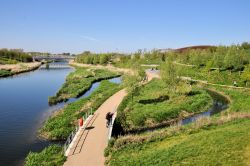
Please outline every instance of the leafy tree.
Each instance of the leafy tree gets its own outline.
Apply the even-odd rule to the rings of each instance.
[[[241,45],[242,48],[245,49],[250,49],[250,43],[246,42],[243,42]]]
[[[211,70],[211,69],[214,65],[214,61],[212,60],[208,60],[206,64],[206,68],[205,68],[208,73],[209,75]]]
[[[220,71],[224,64],[224,56],[226,51],[226,47],[222,46],[218,46],[216,50],[213,57],[214,65],[214,66],[219,68],[219,72]]]
[[[170,54],[167,59],[167,60],[166,64],[161,65],[161,76],[164,81],[170,90],[176,91],[176,87],[178,82],[179,82],[178,73],[176,66],[173,63],[173,58]]]
[[[20,62],[32,62],[33,60],[33,58],[29,55],[27,53],[15,51],[5,49],[1,49],[0,52],[0,58],[5,60],[7,62],[10,60],[12,60]]]
[[[245,68],[242,75],[241,74],[241,79],[244,81],[246,86],[248,86],[248,84],[250,81],[250,69],[249,65],[246,67]]]
[[[97,55],[96,54],[93,58],[93,64],[99,64],[100,60],[100,57]]]
[[[108,56],[105,54],[101,54],[100,57],[100,64],[107,64],[107,63],[109,60]]]

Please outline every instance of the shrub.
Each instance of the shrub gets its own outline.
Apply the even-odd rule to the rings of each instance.
[[[38,153],[36,152],[30,152],[26,158],[25,161],[25,166],[61,166],[66,161],[66,157],[64,155],[63,147],[62,147],[58,145],[52,145],[46,148],[42,151]]]

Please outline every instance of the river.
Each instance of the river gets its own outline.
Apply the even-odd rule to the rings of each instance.
[[[29,152],[30,151],[40,151],[51,143],[37,138],[37,132],[38,130],[51,113],[64,105],[63,103],[53,106],[49,106],[48,101],[48,96],[54,95],[64,82],[65,78],[69,72],[74,70],[71,68],[63,68],[59,69],[39,69],[35,71],[0,79],[0,166],[8,166],[23,165],[24,159]]]

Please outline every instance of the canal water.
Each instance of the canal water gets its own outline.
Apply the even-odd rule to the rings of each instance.
[[[201,118],[209,117],[213,115],[217,114],[227,109],[228,107],[229,102],[227,98],[226,98],[220,94],[216,92],[212,91],[208,89],[207,90],[207,91],[213,99],[213,104],[207,111],[197,114],[194,115],[190,117],[184,119],[179,122],[183,125],[185,125],[194,122]]]
[[[53,96],[64,82],[65,78],[69,72],[74,70],[71,68],[63,68],[59,69],[39,69],[35,71],[26,73],[11,77],[0,79],[0,166],[8,166],[23,165],[24,159],[29,152],[30,151],[41,151],[44,147],[49,145],[51,143],[37,138],[37,131],[52,112],[62,107],[66,103],[62,103],[54,106],[49,106],[48,101],[48,96]]]
[[[3,78],[0,79],[0,166],[16,166],[23,165],[25,158],[30,151],[38,152],[40,151],[50,144],[54,144],[56,142],[51,142],[37,138],[37,132],[45,120],[50,116],[53,111],[57,111],[66,104],[73,102],[81,98],[88,97],[93,91],[99,87],[100,82],[93,83],[88,91],[78,98],[72,98],[67,101],[51,106],[48,103],[48,97],[54,95],[64,82],[66,77],[74,69],[69,67],[67,63],[63,62],[58,62],[47,65],[44,65],[39,69],[35,71],[26,73],[11,77]],[[116,78],[109,79],[109,81],[117,84],[121,84],[121,77],[114,77]]]

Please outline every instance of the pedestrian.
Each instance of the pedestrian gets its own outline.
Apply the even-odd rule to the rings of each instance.
[[[106,123],[106,127],[110,127],[109,126],[111,123],[112,118],[113,114],[114,113],[108,112],[106,115],[106,121],[107,119]]]
[[[235,80],[234,83],[233,83],[235,87],[237,86],[237,82]]]

